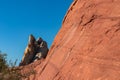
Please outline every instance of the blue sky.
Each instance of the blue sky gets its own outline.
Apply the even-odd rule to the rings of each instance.
[[[37,38],[37,37],[41,37],[45,40],[47,41],[49,47],[51,46],[52,42],[53,41],[55,36],[61,27],[61,24],[65,14],[66,14],[66,12],[73,0],[0,0],[0,50],[3,52],[7,53],[8,57],[8,60],[16,61],[14,60],[18,59],[18,64],[23,56],[24,50],[28,42],[28,37],[31,33],[32,34]]]

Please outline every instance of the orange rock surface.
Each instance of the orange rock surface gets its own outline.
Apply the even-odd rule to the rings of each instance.
[[[36,66],[33,66],[37,73],[38,74],[30,76],[29,80],[120,80],[120,0],[74,0],[63,20],[62,27],[56,37],[53,43],[46,59],[40,64]],[[35,63],[31,64],[34,65]]]

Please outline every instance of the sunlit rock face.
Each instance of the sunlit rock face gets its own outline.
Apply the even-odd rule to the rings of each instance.
[[[33,35],[30,35],[29,37],[29,41],[24,53],[22,60],[20,64],[20,66],[23,66],[31,63],[37,60],[44,58],[46,58],[48,51],[47,43],[41,38],[38,38],[38,40],[35,39]]]
[[[35,69],[37,73],[35,76],[33,75],[28,78],[31,80],[120,80],[120,0],[74,0],[72,4],[68,10],[63,21],[62,26],[54,41],[46,58],[42,63],[35,63],[31,64],[34,65],[34,71]]]

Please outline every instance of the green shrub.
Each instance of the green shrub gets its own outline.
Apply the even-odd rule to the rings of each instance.
[[[21,80],[25,78],[27,78],[31,75],[36,73],[35,72],[32,68],[32,71],[29,72],[23,75],[22,75],[20,71],[21,71],[20,68],[19,68],[15,66],[17,61],[14,62],[14,63],[10,61],[9,64],[8,64],[6,60],[7,56],[7,55],[0,52],[0,80]],[[34,72],[34,73],[33,74],[33,72]]]
[[[5,54],[1,54],[0,52],[0,73],[6,70],[8,67],[6,60],[6,56],[8,55]]]

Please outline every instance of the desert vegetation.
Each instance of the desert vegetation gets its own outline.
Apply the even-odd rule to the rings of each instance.
[[[7,60],[7,55],[4,53],[0,52],[0,80],[21,80],[28,77],[29,76],[33,74],[35,74],[35,72],[33,71],[29,72],[25,74],[23,74],[22,75],[21,70],[18,66],[17,68],[16,65],[17,60],[14,62],[10,62],[12,61],[7,62],[6,58]]]

